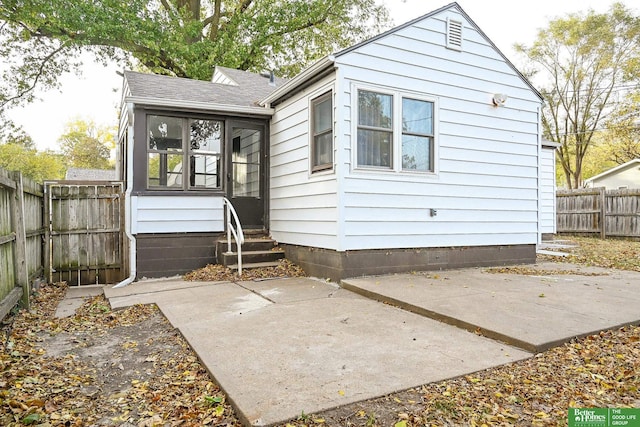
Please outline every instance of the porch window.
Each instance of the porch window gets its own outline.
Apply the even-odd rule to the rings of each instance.
[[[393,130],[393,96],[366,90],[358,90],[357,164],[358,166],[388,168],[392,168]]]
[[[148,142],[147,151],[147,186],[151,189],[213,189],[220,188],[220,161],[222,130],[222,122],[213,120],[195,119],[156,115],[147,115]]]
[[[199,119],[201,120],[190,120],[190,144],[189,148],[190,174],[189,188],[220,188],[220,163],[222,122],[218,121]]]
[[[183,182],[183,165],[184,161],[183,140],[183,119],[174,117],[150,115],[147,119],[149,137],[148,146],[148,187],[182,188]]]
[[[329,92],[316,98],[311,101],[312,132],[311,152],[312,172],[331,169],[333,165],[333,117],[332,94],[333,93]]]
[[[402,169],[413,171],[433,171],[434,117],[433,119],[434,106],[433,102],[408,98],[402,98]]]

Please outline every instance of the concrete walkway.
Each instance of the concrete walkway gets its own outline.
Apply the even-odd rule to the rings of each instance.
[[[249,425],[270,425],[296,417],[375,397],[530,357],[529,353],[440,322],[365,298],[326,282],[305,278],[233,283],[226,282],[210,283],[161,282],[150,284],[134,284],[122,289],[104,288],[113,308],[123,307],[138,303],[156,303],[171,323],[179,329],[233,404],[244,423]]]
[[[269,425],[354,402],[516,361],[572,338],[627,324],[640,323],[640,274],[558,264],[535,266],[539,269],[568,269],[577,274],[528,276],[509,274],[491,274],[482,269],[473,269],[350,279],[343,283],[344,288],[314,279],[281,279],[234,283],[169,281],[139,282],[120,289],[105,287],[104,292],[114,309],[141,303],[156,303],[174,327],[179,329],[233,404],[246,425]],[[468,332],[479,330],[486,336]]]
[[[84,302],[87,298],[100,295],[103,293],[103,285],[85,285],[87,286],[76,287],[72,286],[67,289],[64,299],[59,303],[56,309],[55,317],[60,318],[70,317],[75,314],[75,312]]]
[[[420,274],[408,274],[374,278],[350,279],[343,282],[345,288],[377,300],[395,305],[404,309],[472,331],[479,331],[485,336],[499,340],[532,352],[540,352],[575,338],[630,324],[640,324],[640,273],[553,263],[541,263],[534,267],[541,271],[541,275],[493,274],[479,268]],[[579,274],[568,274],[542,275],[545,270],[570,270]]]

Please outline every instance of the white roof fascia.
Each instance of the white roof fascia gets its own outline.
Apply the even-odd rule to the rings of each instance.
[[[591,182],[595,180],[606,176],[610,174],[612,174],[622,169],[624,169],[636,163],[640,163],[640,159],[636,158],[628,162],[608,170],[590,178],[584,181],[587,182]]]
[[[219,111],[231,113],[250,114],[268,116],[272,116],[275,111],[273,108],[255,106],[257,107],[234,105],[205,102],[198,102],[182,100],[175,100],[159,98],[151,98],[130,96],[125,98],[125,102],[130,102],[136,104],[142,104],[152,106],[181,108],[188,109],[194,109],[212,111]]]
[[[335,59],[333,55],[329,55],[320,59],[288,81],[273,92],[266,98],[259,102],[260,105],[265,106],[270,105],[273,101],[278,99],[289,92],[294,90],[299,86],[303,84],[307,81],[333,64]]]

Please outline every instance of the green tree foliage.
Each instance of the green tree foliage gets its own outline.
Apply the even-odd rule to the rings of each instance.
[[[42,182],[45,180],[54,180],[63,179],[66,171],[66,169],[61,156],[50,151],[40,152],[32,148],[25,147],[24,145],[13,143],[7,143],[5,144],[0,144],[0,167],[12,171],[20,171],[23,175],[32,179],[37,182]]]
[[[60,147],[62,153],[68,166],[81,168],[100,169],[108,169],[112,167],[110,163],[110,150],[115,146],[114,139],[115,129],[102,126],[98,126],[91,120],[85,120],[77,118],[66,124],[64,132],[58,140]]]
[[[62,72],[79,70],[78,53],[88,50],[104,61],[134,59],[150,72],[206,80],[210,79],[215,65],[254,71],[273,69],[280,75],[289,76],[296,73],[311,61],[376,33],[388,23],[387,8],[377,5],[376,0],[79,0],[3,0],[0,4],[0,57],[6,66],[0,66],[4,83],[0,91],[0,106],[31,100],[35,86],[55,87]]]
[[[543,131],[546,138],[561,143],[558,155],[568,188],[580,188],[583,183],[583,163],[596,134],[604,128],[604,124],[612,117],[618,115],[620,102],[625,97],[624,88],[637,84],[640,80],[640,19],[622,4],[614,3],[607,13],[600,14],[590,11],[585,14],[572,14],[551,21],[546,29],[541,30],[532,46],[526,47],[521,45],[515,47],[528,57],[535,80],[547,85],[541,90],[545,100],[542,118]]]
[[[33,149],[35,148],[35,143],[32,138],[21,126],[17,125],[12,121],[3,117],[0,113],[0,144],[10,143],[20,145],[26,148]]]
[[[12,171],[20,171],[25,176],[39,182],[46,180],[63,179],[65,172],[65,168],[62,160],[60,156],[52,152],[38,152],[35,148],[34,140],[19,126],[4,117],[0,113],[0,167]]]

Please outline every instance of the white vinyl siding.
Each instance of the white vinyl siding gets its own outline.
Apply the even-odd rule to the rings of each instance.
[[[269,229],[273,238],[281,243],[332,249],[337,249],[338,223],[338,191],[335,173],[333,169],[333,161],[327,170],[312,173],[312,125],[311,100],[330,92],[334,96],[333,86],[335,77],[329,76],[278,105],[271,122],[270,133],[270,218]],[[335,110],[335,99],[331,105]],[[334,153],[330,156],[335,159]]]
[[[132,196],[132,234],[157,233],[215,232],[224,232],[224,214],[222,197],[212,196],[168,196]]]
[[[556,192],[555,159],[555,149],[547,148],[541,149],[540,174],[540,184],[541,188],[540,195],[541,198],[540,203],[540,232],[544,234],[552,234],[556,233]]]
[[[343,223],[338,250],[497,245],[536,244],[538,233],[538,109],[540,100],[491,45],[462,15],[452,8],[383,37],[336,58],[342,79],[337,97],[343,101],[335,112],[344,121],[338,138],[337,169],[345,172],[340,177],[341,218]],[[405,97],[437,100],[435,123],[437,130],[434,152],[434,173],[420,174],[399,170],[394,172],[359,169],[355,149],[357,127],[357,90],[362,87],[383,93],[398,93]],[[447,19],[463,22],[464,49],[458,52],[446,48]],[[495,107],[491,102],[494,93],[506,93],[509,98],[503,107]],[[429,215],[434,208],[437,216]]]
[[[637,160],[633,160],[623,165],[617,166],[614,171],[610,171],[610,173],[604,173],[591,179],[586,182],[586,187],[604,187],[608,190],[627,189],[636,189],[640,188],[640,162]]]

